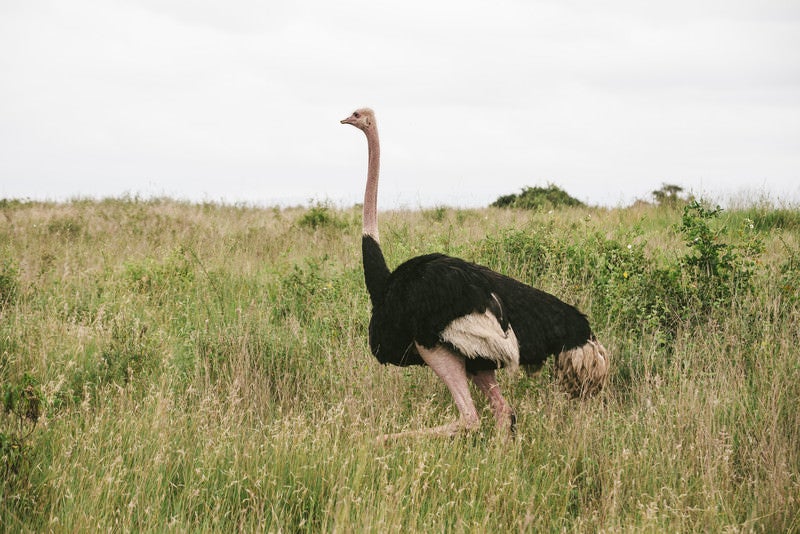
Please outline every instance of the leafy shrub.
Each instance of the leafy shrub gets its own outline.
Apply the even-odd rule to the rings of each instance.
[[[700,309],[706,312],[716,306],[729,304],[737,291],[751,291],[756,257],[763,252],[763,244],[753,231],[753,223],[747,219],[743,230],[744,244],[737,246],[723,241],[722,237],[726,230],[724,226],[712,230],[710,221],[719,217],[722,210],[719,206],[713,209],[706,208],[699,201],[693,201],[683,209],[681,230],[691,251],[679,261],[678,268],[687,276],[694,298]]]
[[[557,256],[561,254],[562,246],[557,240],[549,227],[539,231],[521,230],[509,230],[496,237],[487,235],[478,245],[478,253],[484,261],[500,271],[509,272],[514,272],[523,279],[534,280],[550,269]]]
[[[510,208],[536,210],[554,208],[564,206],[577,206],[581,207],[586,204],[571,196],[562,189],[552,184],[545,187],[526,187],[522,189],[521,193],[501,196],[494,202],[490,205],[491,207]]]
[[[594,235],[591,243],[590,254],[584,268],[593,291],[593,313],[624,330],[642,331],[646,329],[660,326],[663,322],[664,302],[664,294],[672,293],[674,289],[670,283],[670,278],[654,264],[645,254],[643,243],[622,244],[616,241],[607,239],[600,235]]]
[[[683,236],[689,252],[666,266],[660,266],[645,254],[644,243],[622,243],[598,233],[588,235],[581,242],[573,242],[555,234],[551,226],[533,231],[509,231],[498,237],[486,237],[478,246],[478,252],[492,266],[504,272],[514,272],[523,279],[536,284],[539,278],[553,272],[563,272],[580,287],[588,288],[591,293],[591,315],[610,326],[626,331],[662,330],[669,336],[680,324],[703,322],[715,310],[729,305],[736,294],[752,290],[757,256],[763,251],[763,244],[747,223],[739,236],[741,244],[737,246],[722,240],[728,229],[723,225],[712,229],[712,222],[721,212],[721,208],[709,209],[694,201],[685,207],[679,231]]]
[[[495,200],[489,207],[508,208],[513,207],[514,202],[519,195],[513,193],[506,195],[502,195]]]
[[[661,329],[669,335],[682,323],[703,323],[716,311],[729,306],[736,294],[752,290],[756,258],[763,250],[763,245],[749,227],[741,235],[743,242],[738,246],[722,240],[728,229],[723,224],[714,230],[710,222],[720,216],[721,208],[709,209],[695,200],[684,207],[680,229],[689,252],[671,264],[661,267],[645,256],[643,246],[629,245],[627,253],[609,243],[612,249],[606,252],[606,273],[600,270],[594,280],[595,293],[602,311],[615,318],[624,328],[639,331],[644,327]]]
[[[646,257],[643,244],[624,244],[598,233],[587,234],[583,240],[576,242],[556,234],[552,224],[542,229],[508,231],[497,237],[487,237],[477,247],[483,261],[502,272],[512,273],[521,279],[538,286],[542,278],[557,273],[567,278],[576,289],[584,288],[591,293],[591,316],[624,329],[641,329],[648,319],[659,315],[660,305],[658,294],[664,290],[665,278],[658,270],[652,260]]]
[[[318,202],[311,206],[308,210],[300,219],[297,223],[302,227],[306,227],[315,230],[319,228],[343,228],[347,224],[337,217],[328,203],[320,203]]]

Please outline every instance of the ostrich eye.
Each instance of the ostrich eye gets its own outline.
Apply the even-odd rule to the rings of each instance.
[[[359,118],[360,116],[361,115],[357,112],[354,112],[353,115],[355,118]]]

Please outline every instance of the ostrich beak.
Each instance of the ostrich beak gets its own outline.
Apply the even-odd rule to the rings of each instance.
[[[353,124],[352,116],[350,116],[340,121],[340,124]]]

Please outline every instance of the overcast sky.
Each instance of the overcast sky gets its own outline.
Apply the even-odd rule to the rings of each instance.
[[[347,1],[74,0],[68,1],[0,0],[0,198],[61,199],[134,195],[260,204],[305,204],[311,199],[350,204],[361,201],[366,170],[366,145],[363,134],[338,122],[359,106],[375,108],[382,141],[381,207],[481,206],[525,186],[556,184],[588,204],[625,205],[668,182],[715,199],[766,195],[776,201],[800,202],[800,4],[797,0],[553,1],[412,0],[403,2]]]

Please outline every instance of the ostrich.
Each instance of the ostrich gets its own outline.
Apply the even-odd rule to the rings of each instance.
[[[373,306],[369,328],[369,343],[371,351],[380,363],[401,366],[428,365],[448,387],[459,412],[458,421],[426,429],[382,436],[381,441],[408,435],[434,435],[451,436],[463,431],[474,431],[481,424],[469,390],[470,379],[488,399],[499,429],[505,433],[515,433],[516,416],[500,392],[495,373],[497,368],[522,366],[536,371],[550,355],[558,355],[555,362],[556,378],[571,397],[583,397],[601,390],[607,374],[609,362],[605,348],[596,340],[585,316],[574,307],[545,292],[471,262],[441,254],[428,254],[412,258],[390,272],[380,247],[377,220],[377,201],[380,149],[375,114],[370,108],[361,108],[340,123],[353,125],[365,133],[368,145],[368,170],[363,209],[362,253],[365,282]]]

